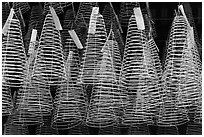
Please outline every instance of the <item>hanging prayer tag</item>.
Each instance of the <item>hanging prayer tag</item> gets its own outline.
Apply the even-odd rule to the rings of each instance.
[[[98,14],[99,12],[99,7],[93,7],[92,9],[92,13],[90,14]]]
[[[62,30],[62,27],[58,17],[53,7],[49,6],[53,19],[57,30]]]
[[[137,28],[141,30],[145,30],[144,20],[143,17],[140,7],[136,7],[132,10],[134,10],[134,14],[136,19],[137,27]]]
[[[79,49],[83,49],[83,47],[75,31],[73,30],[69,30],[71,31],[68,31],[71,37],[75,43],[78,48]]]
[[[31,38],[30,42],[35,42],[36,40],[37,34],[37,30],[35,29],[32,30]]]

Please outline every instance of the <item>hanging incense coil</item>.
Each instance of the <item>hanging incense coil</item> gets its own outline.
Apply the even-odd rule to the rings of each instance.
[[[161,110],[161,115],[159,118],[159,123],[163,126],[174,126],[186,123],[189,119],[191,113],[195,112],[196,105],[196,101],[198,98],[201,91],[200,85],[201,83],[200,74],[200,62],[198,59],[198,55],[196,50],[195,45],[189,33],[190,28],[187,23],[187,20],[182,16],[177,15],[174,19],[171,29],[166,58],[164,72],[162,78],[163,83],[164,81],[164,87],[165,95],[163,101],[164,101],[163,106]],[[190,113],[188,116],[187,113]]]
[[[97,69],[97,65],[98,61],[100,61],[102,53],[101,50],[106,41],[106,33],[104,21],[102,16],[100,15],[94,15],[98,18],[94,21],[96,21],[96,25],[95,34],[88,33],[87,39],[85,52],[82,58],[82,64],[80,74],[80,81],[85,84],[93,84],[95,79],[94,75],[93,75],[96,69]]]
[[[80,98],[80,92],[83,92],[81,86],[77,84],[78,73],[79,71],[78,66],[79,68],[78,56],[76,56],[76,52],[74,55],[74,51],[70,51],[67,59],[66,66],[66,73],[67,83],[65,83],[57,89],[57,94],[55,100],[55,108],[53,120],[52,125],[53,128],[62,129],[69,129],[79,125],[82,121],[82,117],[80,112],[82,111],[80,108],[81,103]]]
[[[116,75],[114,67],[113,59],[111,55],[111,51],[108,43],[106,43],[103,48],[101,52],[103,53],[102,60],[98,62],[97,66],[98,66],[94,74],[96,79],[95,78],[93,90],[91,96],[90,104],[89,105],[87,114],[86,125],[90,127],[102,128],[106,127],[111,126],[118,123],[118,119],[116,114],[115,112],[115,108],[118,104],[118,80],[116,79]]]
[[[50,85],[55,86],[56,84],[56,86],[66,80],[65,75],[64,57],[62,48],[60,32],[56,28],[51,14],[47,14],[44,24],[40,39],[39,46],[37,50],[37,55],[34,67],[34,72],[32,78],[36,80],[40,78],[41,79]]]
[[[145,31],[137,28],[135,16],[132,15],[129,22],[128,28],[128,32],[127,36],[123,62],[120,82],[122,85],[122,90],[126,97],[124,101],[125,108],[123,118],[123,124],[126,125],[149,124],[154,124],[152,119],[155,115],[154,110],[158,104],[160,97],[159,82],[159,78],[157,74],[156,69],[153,63],[153,60],[149,44],[146,38]]]
[[[2,44],[2,66],[3,76],[8,85],[9,86],[16,87],[20,87],[23,83],[23,79],[25,76],[24,72],[25,70],[25,62],[26,58],[25,51],[23,43],[22,36],[20,29],[20,24],[19,20],[15,19],[11,19],[9,22],[9,27],[6,36],[1,36],[3,37]]]

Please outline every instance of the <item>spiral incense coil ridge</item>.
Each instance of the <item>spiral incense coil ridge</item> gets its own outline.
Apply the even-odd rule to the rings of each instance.
[[[13,2],[13,8],[16,13],[19,9],[20,9],[22,13],[23,14],[29,11],[30,10],[30,6],[28,2]]]
[[[9,2],[2,2],[2,29],[9,15],[10,11],[10,7]]]
[[[120,8],[120,10],[119,19],[122,27],[127,27],[128,25],[129,20],[130,18],[133,14],[133,8],[137,6],[139,4],[136,2],[122,2]]]
[[[148,124],[152,124],[152,118],[155,114],[154,112],[158,104],[161,100],[159,87],[159,78],[157,74],[155,66],[153,63],[153,59],[150,48],[148,42],[146,38],[145,31],[137,29],[136,20],[134,15],[132,15],[129,22],[126,42],[122,67],[121,77],[120,82],[122,86],[123,91],[127,98],[124,101],[125,107],[123,119],[123,124],[126,125],[144,124],[144,123]]]
[[[90,127],[96,127],[101,128],[111,126],[115,124],[117,124],[117,117],[115,111],[115,106],[117,105],[117,101],[115,97],[118,93],[117,94],[118,86],[116,76],[114,69],[113,63],[110,51],[108,47],[108,43],[103,47],[102,51],[103,53],[102,60],[98,62],[98,70],[97,68],[94,74],[96,79],[95,78],[93,90],[91,96],[90,104],[89,105],[87,114],[86,125]]]
[[[101,56],[102,54],[101,50],[104,45],[106,41],[106,33],[104,21],[102,15],[95,15],[97,16],[96,23],[96,27],[95,34],[88,33],[87,39],[85,52],[83,55],[81,65],[82,63],[80,74],[80,79],[82,83],[87,84],[93,84],[95,79],[94,75],[93,75],[95,71],[97,68],[97,63],[101,60]]]
[[[15,19],[11,19],[9,22],[9,27],[6,36],[2,36],[3,40],[2,41],[2,68],[3,76],[9,87],[10,86],[15,87],[19,87],[23,84],[23,80],[25,76],[24,72],[25,70],[25,62],[26,58],[25,51],[23,43],[19,20]]]
[[[11,91],[9,86],[5,80],[4,79],[3,77],[2,84],[2,116],[10,115],[12,112],[13,107],[13,103],[11,95]]]
[[[54,116],[53,120],[52,125],[53,128],[62,129],[69,129],[79,125],[80,123],[81,125],[82,119],[80,106],[81,101],[80,92],[83,92],[81,86],[77,84],[78,73],[79,71],[78,66],[79,68],[78,56],[76,56],[76,52],[74,55],[74,51],[70,51],[67,59],[66,66],[66,73],[67,83],[65,83],[57,89],[57,94],[55,100],[55,107]]]
[[[53,19],[51,14],[47,14],[44,24],[40,39],[39,46],[37,50],[37,55],[34,67],[34,72],[32,78],[33,79],[41,79],[47,83],[48,84],[54,86],[52,85],[57,85],[65,81],[65,73],[64,58],[62,46],[61,42],[61,38],[59,30],[56,29]]]
[[[49,14],[50,10],[49,6],[52,6],[54,9],[57,15],[61,14],[62,12],[63,14],[63,7],[61,6],[61,2],[45,2],[44,7],[43,15],[44,14],[45,15]]]

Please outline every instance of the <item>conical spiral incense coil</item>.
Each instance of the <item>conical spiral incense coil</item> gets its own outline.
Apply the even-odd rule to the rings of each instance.
[[[3,76],[9,87],[10,86],[15,87],[19,87],[23,84],[23,80],[25,76],[24,72],[25,70],[25,62],[26,58],[25,51],[23,43],[22,36],[20,29],[20,24],[19,20],[15,19],[11,19],[9,22],[9,27],[6,36],[2,36],[3,40],[2,41],[2,68]]]
[[[159,85],[159,79],[157,74],[156,69],[153,63],[153,59],[150,48],[149,49],[149,44],[146,38],[145,31],[137,29],[136,20],[134,15],[132,15],[129,22],[128,30],[125,49],[123,62],[120,82],[122,85],[122,89],[127,98],[124,101],[125,107],[123,119],[123,124],[126,125],[144,124],[144,123],[148,124],[152,124],[152,116],[155,114],[151,111],[154,110],[160,100]]]
[[[119,94],[118,87],[118,81],[116,78],[116,76],[113,59],[111,55],[111,52],[109,43],[106,43],[102,49],[102,54],[103,52],[102,59],[98,62],[97,66],[98,66],[95,72],[94,71],[95,78],[93,90],[91,96],[90,104],[89,105],[87,114],[86,125],[90,127],[94,127],[101,128],[111,126],[118,123],[118,119],[116,114],[115,112],[115,108],[118,104],[118,98]]]
[[[81,18],[82,17],[83,17],[87,26],[86,26],[87,28],[90,20],[90,17],[92,12],[92,8],[97,6],[97,2],[80,2],[79,8],[76,16],[76,20],[75,21],[78,26],[79,26],[81,21],[80,22]]]
[[[44,81],[48,84],[54,86],[52,85],[57,85],[65,81],[65,74],[64,57],[62,47],[60,34],[59,30],[57,30],[51,14],[47,14],[44,24],[40,39],[39,46],[37,50],[37,55],[34,67],[34,72],[32,78],[33,79],[39,79],[39,78]]]
[[[24,38],[25,44],[25,49],[27,54],[28,52],[29,47],[32,31],[34,29],[38,30],[37,31],[37,36],[39,39],[43,25],[44,16],[43,18],[42,14],[43,10],[41,5],[39,2],[37,5],[33,5],[31,11],[29,23],[28,30]]]
[[[53,120],[52,125],[53,128],[62,129],[69,129],[81,124],[82,120],[81,114],[80,111],[80,96],[79,92],[82,92],[82,88],[80,88],[80,85],[77,85],[78,72],[78,60],[76,55],[74,55],[73,51],[70,51],[67,59],[66,66],[66,71],[67,69],[66,75],[67,79],[67,83],[65,83],[57,89],[57,94],[55,100],[55,107],[54,116]]]
[[[2,27],[3,27],[9,15],[10,11],[10,7],[9,2],[2,2]]]
[[[36,87],[32,86],[31,79],[32,74],[32,70],[29,68],[32,67],[34,58],[33,56],[36,55],[34,49],[31,52],[31,53],[26,63],[26,77],[25,77],[23,86],[19,89],[19,91],[17,95],[16,108],[14,111],[15,116],[16,115],[14,120],[14,124],[19,125],[32,125],[41,124],[43,123],[41,110],[42,108],[40,100],[41,93],[40,92]],[[50,103],[52,103],[51,101]]]
[[[6,124],[5,123],[4,135],[28,135],[29,133],[29,132],[27,127],[23,125],[19,126],[21,125],[16,125],[13,123],[13,119],[15,116],[16,115],[11,115],[11,117],[10,115]]]
[[[109,33],[111,28],[112,23],[114,23],[118,30],[119,29],[121,32],[120,28],[121,30],[121,28],[117,14],[116,14],[111,2],[110,2],[105,5],[105,6],[102,14],[104,19],[105,24],[107,33]]]
[[[190,36],[190,26],[188,26],[187,22],[183,16],[179,16],[177,15],[174,19],[171,29],[170,36],[168,44],[167,54],[165,62],[165,67],[164,72],[162,78],[163,83],[164,81],[164,92],[165,90],[164,103],[162,109],[161,108],[162,113],[159,119],[159,123],[163,126],[171,125],[170,126],[178,125],[188,122],[189,118],[187,114],[187,109],[189,113],[194,113],[197,100],[201,91],[201,76],[199,56],[196,50],[195,45],[193,41],[192,36]]]
[[[137,2],[122,2],[121,4],[119,18],[120,22],[122,27],[127,27],[128,25],[129,20],[133,13],[133,8],[139,5],[138,4]]]
[[[4,79],[3,77],[2,84],[2,116],[10,115],[12,112],[13,107],[13,103],[11,95],[11,91],[10,88],[7,83]]]
[[[97,63],[100,61],[102,53],[101,50],[104,45],[106,41],[106,33],[104,21],[102,16],[97,14],[93,16],[95,16],[97,17],[96,20],[94,19],[96,21],[96,25],[95,34],[89,33],[88,34],[87,39],[85,52],[83,57],[82,58],[82,64],[80,74],[80,81],[84,84],[93,84],[95,80],[94,73],[97,68]]]
[[[44,5],[44,9],[43,14],[47,15],[49,12],[50,11],[49,6],[52,6],[54,9],[57,15],[61,14],[62,12],[63,14],[63,7],[62,7],[60,2],[45,2]]]
[[[30,4],[29,6],[28,2],[13,2],[13,8],[16,13],[19,9],[20,9],[22,13],[23,14],[30,10]]]

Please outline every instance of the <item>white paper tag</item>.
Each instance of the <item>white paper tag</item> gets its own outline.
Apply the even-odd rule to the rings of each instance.
[[[73,51],[69,51],[68,58],[67,57],[68,60],[72,59],[73,55]]]
[[[99,12],[99,7],[93,7],[92,10],[92,14],[91,12],[92,16],[94,14],[98,14]]]
[[[22,13],[20,7],[18,11],[19,12],[21,20],[22,20],[23,26],[24,28],[26,26],[25,23]]]
[[[136,7],[132,10],[134,10],[134,13],[137,25],[137,28],[141,30],[145,30],[144,20],[143,17],[140,7]]]
[[[83,47],[75,31],[74,30],[70,30],[68,31],[71,37],[75,43],[78,48],[79,49],[83,49]]]
[[[36,40],[37,35],[37,31],[38,30],[34,29],[32,31],[30,42],[35,42]]]
[[[9,22],[13,17],[14,13],[15,13],[13,8],[11,8],[10,13],[6,21],[2,30],[2,34],[6,35],[10,25],[9,26],[10,23]]]
[[[62,27],[58,17],[53,7],[49,6],[53,19],[57,30],[62,30]]]
[[[185,19],[186,19],[188,26],[190,26],[190,25],[187,18],[184,10],[183,5],[179,5],[178,8],[181,12]]]

